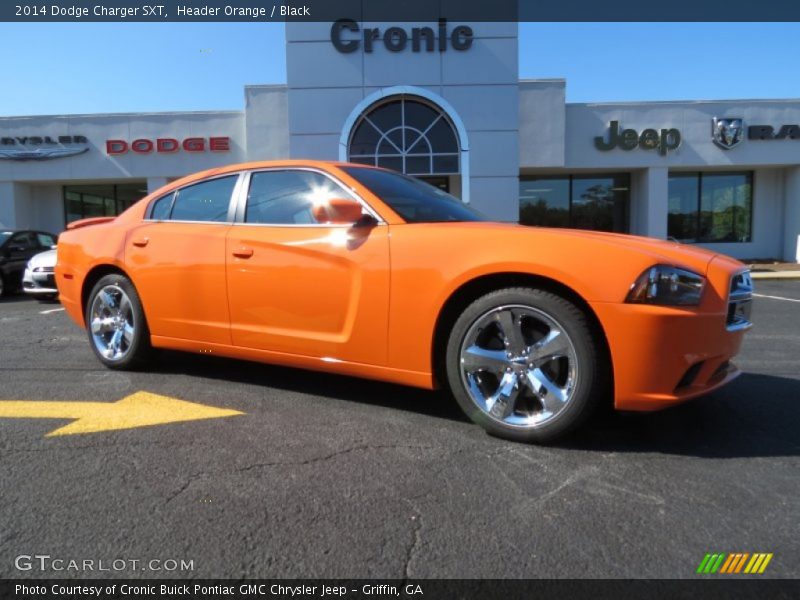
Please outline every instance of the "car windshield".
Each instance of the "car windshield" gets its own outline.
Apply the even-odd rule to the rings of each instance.
[[[358,167],[343,167],[342,170],[362,184],[389,206],[408,223],[456,222],[463,221],[488,221],[488,217],[473,209],[453,196],[433,186],[412,177],[398,173],[379,169]]]
[[[0,231],[0,245],[4,244],[7,239],[11,236],[13,232],[5,231]]]

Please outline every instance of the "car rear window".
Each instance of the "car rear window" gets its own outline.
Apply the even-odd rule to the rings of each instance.
[[[227,222],[229,206],[233,190],[239,174],[233,176],[223,177],[199,183],[182,188],[177,191],[177,196],[172,205],[170,220],[212,222]]]

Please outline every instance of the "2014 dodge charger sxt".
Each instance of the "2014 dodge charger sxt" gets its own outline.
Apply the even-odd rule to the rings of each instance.
[[[371,378],[426,388],[446,386],[470,418],[493,434],[520,441],[549,442],[577,426],[605,399],[621,410],[655,410],[710,392],[739,374],[731,362],[750,324],[751,280],[744,265],[728,257],[667,241],[586,231],[537,228],[490,222],[454,197],[408,176],[362,165],[306,161],[246,163],[207,171],[175,181],[140,201],[118,217],[75,222],[60,238],[56,274],[61,301],[73,319],[85,329],[96,356],[108,367],[122,369],[143,365],[152,347],[199,352]]]

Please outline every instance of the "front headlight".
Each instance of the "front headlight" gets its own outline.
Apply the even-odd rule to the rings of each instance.
[[[642,273],[632,285],[625,302],[631,303],[654,304],[660,305],[681,306],[699,305],[706,281],[703,276],[683,269],[667,265],[655,265]]]

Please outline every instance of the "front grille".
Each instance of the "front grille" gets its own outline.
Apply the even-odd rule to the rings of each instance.
[[[748,328],[752,326],[750,319],[752,304],[753,285],[749,270],[733,275],[728,302],[728,306],[726,322],[726,328],[730,331],[737,331]]]

